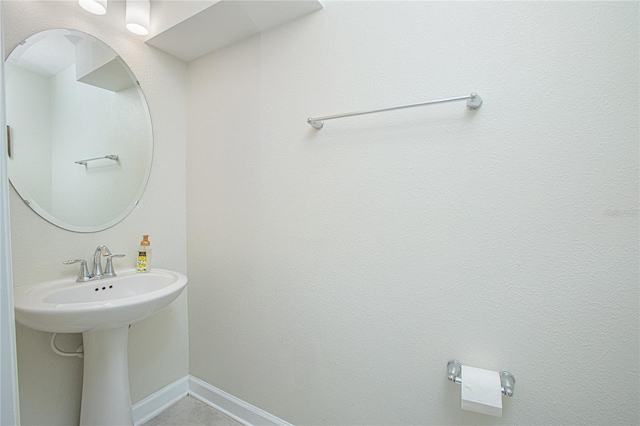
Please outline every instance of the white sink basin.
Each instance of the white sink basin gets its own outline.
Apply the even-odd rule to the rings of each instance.
[[[64,333],[80,333],[112,329],[139,321],[149,316],[170,303],[178,297],[187,284],[187,277],[181,273],[165,270],[155,269],[146,273],[137,273],[133,270],[117,272],[119,276],[81,283],[75,282],[75,277],[14,288],[15,313],[17,321],[30,328],[41,331]]]

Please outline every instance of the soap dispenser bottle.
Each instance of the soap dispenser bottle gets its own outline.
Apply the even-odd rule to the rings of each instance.
[[[143,239],[140,243],[140,246],[138,250],[137,265],[137,272],[146,272],[150,271],[151,267],[151,248],[150,243],[148,239],[148,235],[143,235]]]

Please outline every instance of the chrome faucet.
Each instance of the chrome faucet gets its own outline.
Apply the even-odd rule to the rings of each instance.
[[[99,245],[94,252],[94,257],[92,269],[92,276],[95,277],[101,278],[103,274],[101,259],[102,255],[107,256],[113,255],[107,247],[103,245]]]
[[[67,264],[81,263],[80,270],[76,282],[83,282],[101,279],[104,278],[117,276],[113,267],[112,258],[120,258],[126,256],[123,254],[112,254],[108,248],[103,245],[99,245],[94,252],[94,259],[91,274],[89,273],[86,260],[80,259],[76,259],[64,261],[63,264],[69,265]],[[103,257],[107,259],[104,271],[102,268],[102,259]]]

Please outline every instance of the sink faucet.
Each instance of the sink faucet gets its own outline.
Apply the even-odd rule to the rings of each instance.
[[[103,245],[99,245],[94,252],[94,257],[92,269],[92,273],[89,274],[86,261],[82,259],[77,259],[64,261],[63,264],[67,264],[81,263],[80,272],[79,271],[77,282],[83,282],[116,276],[113,266],[112,259],[117,258],[124,257],[124,254],[112,254],[108,248]],[[103,257],[107,259],[104,271],[102,268],[102,259]]]
[[[103,274],[101,259],[102,255],[107,256],[113,255],[107,247],[103,245],[99,245],[94,252],[94,257],[92,269],[92,276],[97,278],[101,278]]]

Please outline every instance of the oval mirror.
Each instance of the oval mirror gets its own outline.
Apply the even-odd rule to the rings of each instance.
[[[126,64],[109,46],[92,36],[78,31],[57,29],[40,32],[30,37],[12,51],[5,63],[8,152],[8,174],[12,185],[24,201],[39,215],[56,226],[76,232],[95,232],[111,227],[125,218],[137,204],[144,191],[151,169],[153,150],[153,139],[150,115],[144,95],[136,78]]]

